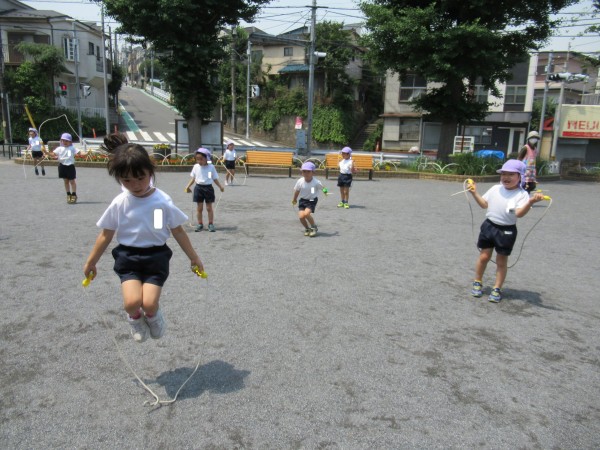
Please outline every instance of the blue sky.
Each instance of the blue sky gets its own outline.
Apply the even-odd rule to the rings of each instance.
[[[593,19],[589,13],[582,17],[577,13],[594,11],[591,0],[586,0],[565,10],[567,14],[563,16],[566,22],[557,32],[557,37],[552,38],[547,46],[542,50],[566,51],[569,47],[573,50],[584,53],[600,52],[600,35],[583,37],[578,36],[589,25],[600,22],[599,18]],[[310,23],[310,10],[311,0],[273,0],[261,13],[253,25],[270,34],[277,34],[303,26]],[[84,21],[95,21],[100,22],[100,9],[98,5],[86,0],[68,0],[58,1],[39,0],[22,2],[41,10],[47,9],[65,13],[76,19]],[[361,21],[361,14],[356,1],[352,0],[317,0],[317,21],[327,20],[347,23],[345,24],[357,23]],[[106,24],[114,29],[117,25],[109,18],[105,18]]]

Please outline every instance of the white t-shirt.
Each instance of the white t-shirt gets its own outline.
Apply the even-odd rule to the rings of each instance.
[[[232,150],[226,149],[224,155],[224,159],[228,161],[235,161],[236,157],[236,153],[235,149]]]
[[[31,148],[31,151],[42,151],[41,148],[41,142],[42,142],[39,136],[34,136],[36,137],[30,137],[28,138],[29,144]]]
[[[324,187],[321,182],[317,179],[313,177],[310,182],[306,182],[303,176],[302,178],[298,179],[294,187],[294,191],[299,191],[299,198],[311,200],[311,201],[318,197],[319,194]]]
[[[196,184],[205,185],[212,185],[213,181],[219,178],[216,168],[211,164],[207,164],[206,166],[202,166],[198,163],[193,166],[190,176],[195,179]]]
[[[341,175],[342,174],[351,174],[352,172],[351,170],[353,162],[351,158],[347,158],[349,159],[344,159],[340,160],[338,165],[339,165]]]
[[[490,188],[482,197],[487,201],[488,205],[486,217],[494,223],[498,225],[515,225],[517,221],[516,213],[516,209],[524,206],[529,200],[529,195],[525,190],[520,187],[510,190],[506,189],[503,185],[499,184]]]
[[[66,165],[71,165],[75,164],[75,155],[81,152],[81,150],[75,148],[73,145],[66,147],[59,146],[52,152],[58,156],[58,160],[61,164]]]
[[[116,230],[116,238],[119,244],[140,248],[145,248],[155,246],[161,246],[165,244],[170,235],[170,230],[187,222],[188,218],[180,209],[175,206],[170,196],[156,187],[154,192],[147,197],[137,197],[128,192],[123,192],[114,198],[112,202],[95,225],[103,229]],[[162,215],[162,219],[157,221],[157,216]]]

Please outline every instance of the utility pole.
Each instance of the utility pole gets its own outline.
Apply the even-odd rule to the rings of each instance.
[[[78,132],[79,142],[82,143],[82,130],[81,117],[80,94],[79,63],[79,48],[77,36],[76,31],[76,20],[73,20],[72,24],[73,36],[73,48],[75,68],[76,85],[75,89],[76,97],[77,117],[78,125]]]
[[[250,100],[251,92],[250,81],[251,57],[251,42],[248,38],[247,49],[247,90],[246,113],[246,139],[249,139],[249,131],[250,109]]]
[[[107,66],[106,61],[106,47],[104,29],[104,5],[102,2],[101,7],[101,28],[102,48],[103,70],[104,91],[105,111],[105,116],[106,134],[108,135],[110,132],[109,105],[108,96]],[[110,40],[110,34],[109,36],[109,42]]]
[[[314,64],[315,52],[316,30],[316,8],[317,10],[316,0],[313,0],[312,5],[310,39],[309,64],[309,75],[308,98],[308,108],[306,146],[307,154],[310,154],[312,136],[313,114],[314,90]]]
[[[544,83],[545,81],[543,99],[541,111],[541,115],[539,128],[540,140],[543,136],[543,130],[544,124],[545,114],[547,103],[547,96],[549,89],[549,81],[548,76],[552,67],[553,58],[553,54],[551,51],[548,56],[548,62],[546,67],[545,74]]]
[[[236,115],[237,111],[236,98],[235,75],[235,64],[236,60],[235,49],[235,38],[237,34],[235,25],[232,25],[231,30],[231,56],[230,60],[231,64],[231,84],[232,106],[231,117],[233,133],[237,133],[237,119]]]
[[[12,138],[9,123],[10,122],[8,104],[8,96],[5,90],[3,81],[4,73],[4,49],[2,37],[2,31],[0,27],[0,97],[2,112],[2,127],[4,138],[4,143],[12,143]]]
[[[556,149],[560,124],[560,117],[561,109],[564,98],[565,81],[561,81],[561,86],[558,104],[557,103],[555,114],[553,132],[553,137],[552,146],[550,152],[550,160],[556,156]],[[568,72],[568,63],[570,52],[570,44],[569,42],[567,53],[564,64],[563,68],[563,72]]]

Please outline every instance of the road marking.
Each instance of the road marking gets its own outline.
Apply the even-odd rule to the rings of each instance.
[[[132,131],[126,131],[127,137],[129,141],[137,141],[137,137],[135,133]]]
[[[160,142],[168,142],[168,140],[162,133],[158,132],[153,132],[156,137],[157,137]]]
[[[239,142],[243,145],[248,146],[253,146],[252,144],[244,140],[241,140],[240,138]]]
[[[175,133],[174,133],[168,132],[170,133],[167,133],[170,138],[171,138],[174,142],[176,137]]]
[[[122,102],[119,102],[119,106],[121,110],[121,115],[125,121],[127,126],[130,130],[134,132],[139,131],[139,128],[133,119],[126,110],[121,103]]]
[[[152,136],[151,138],[150,134],[142,130],[139,130],[140,134],[141,134],[143,139],[146,141],[153,141]]]

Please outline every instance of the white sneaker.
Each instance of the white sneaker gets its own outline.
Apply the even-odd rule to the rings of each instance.
[[[160,309],[159,309],[153,317],[149,318],[145,317],[145,320],[149,329],[150,335],[153,339],[158,339],[163,336],[166,329],[166,324],[164,318]]]
[[[150,331],[143,317],[136,319],[132,319],[128,314],[128,321],[131,327],[131,334],[133,338],[136,342],[141,343],[147,340]]]

